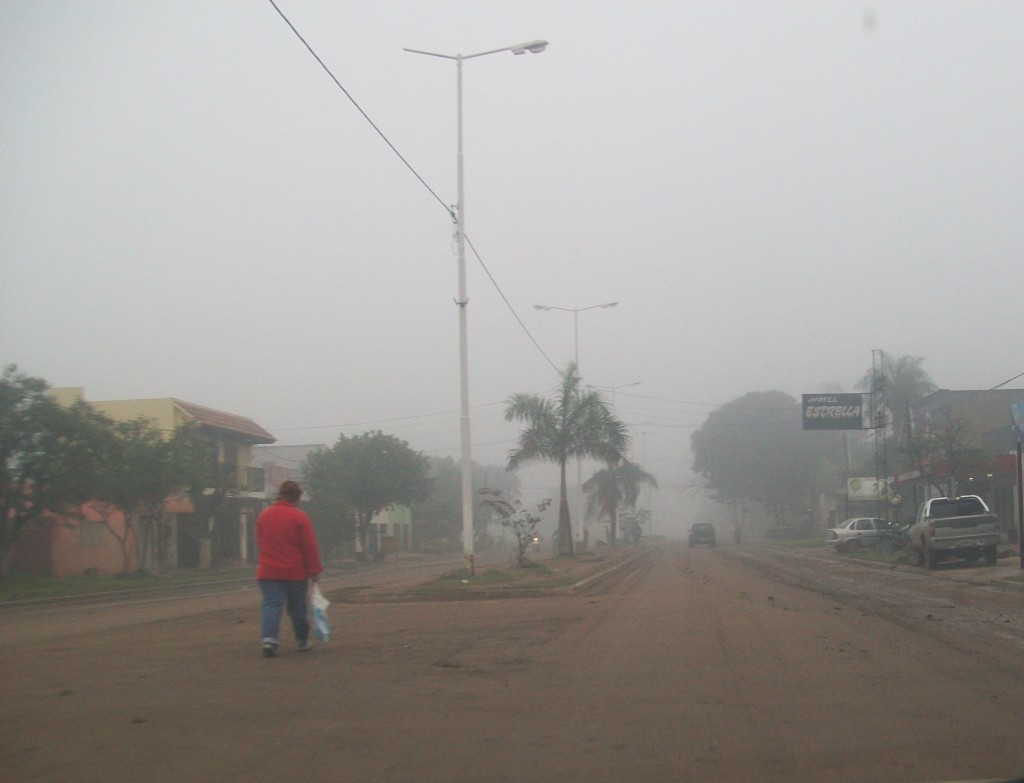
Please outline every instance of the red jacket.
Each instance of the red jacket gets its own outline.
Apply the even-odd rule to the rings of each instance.
[[[256,538],[259,556],[256,579],[303,581],[324,571],[311,521],[307,515],[293,504],[279,500],[259,514],[256,527]]]

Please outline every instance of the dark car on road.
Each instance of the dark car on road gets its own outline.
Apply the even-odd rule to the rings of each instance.
[[[690,528],[688,541],[691,548],[699,544],[705,544],[715,548],[717,543],[715,528],[709,523],[696,523]]]

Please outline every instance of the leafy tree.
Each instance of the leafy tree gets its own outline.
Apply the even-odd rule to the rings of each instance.
[[[234,465],[220,462],[218,444],[196,421],[177,427],[173,434],[169,446],[168,482],[170,486],[179,487],[185,491],[194,510],[190,532],[198,539],[200,546],[199,568],[208,570],[212,565],[212,541],[217,519],[224,508],[226,500],[237,492],[237,479]]]
[[[800,407],[796,400],[782,391],[750,393],[715,410],[692,436],[695,472],[703,476],[720,501],[742,500],[764,504],[773,509],[777,522],[802,518],[809,507],[819,460],[824,449],[838,446],[834,438],[806,438],[802,430]],[[812,433],[829,436],[835,433]]]
[[[415,533],[419,542],[445,540],[459,543],[462,533],[461,469],[458,462],[450,457],[430,457],[428,475],[432,487],[429,495],[415,504],[414,515],[416,520]],[[473,462],[472,467],[472,486],[499,489],[511,494],[517,492],[519,485],[518,477],[501,466],[483,466]],[[490,509],[484,506],[482,500],[478,498],[473,505],[473,528],[478,541],[491,519]]]
[[[520,482],[518,475],[510,471],[503,465],[482,465],[472,463],[472,479],[474,487],[482,487],[502,491],[507,495],[512,495],[519,492]],[[488,508],[483,505],[482,501],[478,500],[473,507],[473,521],[475,540],[478,541],[486,537],[486,532],[492,518]],[[461,519],[461,493],[460,491],[459,506],[459,515]]]
[[[482,501],[482,506],[491,510],[500,517],[502,526],[510,529],[517,539],[517,567],[524,567],[528,561],[526,554],[530,545],[536,540],[536,529],[542,518],[542,514],[551,504],[551,499],[547,498],[537,503],[534,512],[526,507],[520,498],[515,497],[510,500],[506,498],[504,491],[483,489],[479,493],[487,498]]]
[[[587,496],[586,515],[599,519],[603,515],[609,519],[609,543],[614,545],[617,541],[618,529],[618,513],[621,506],[634,508],[642,486],[657,488],[657,482],[654,476],[641,468],[638,464],[625,460],[618,464],[601,469],[583,484],[583,489]]]
[[[80,506],[90,499],[109,444],[109,434],[88,404],[79,402],[69,408],[59,405],[49,397],[47,382],[19,373],[16,366],[9,365],[0,377],[0,575],[8,575],[13,550],[27,526],[37,523],[47,511],[66,516],[76,513]]]
[[[961,417],[954,415],[948,409],[933,415],[928,429],[911,437],[906,452],[919,472],[938,492],[952,497],[959,493],[959,487],[968,482],[970,476],[983,472],[984,460],[983,450],[973,444],[969,427]],[[945,476],[935,470],[944,463]]]
[[[339,506],[347,504],[351,508],[355,524],[354,532],[364,553],[368,550],[369,526],[374,516],[393,504],[410,504],[427,496],[431,487],[427,477],[428,459],[420,452],[413,451],[406,442],[396,437],[378,431],[350,437],[341,435],[333,448],[312,453],[307,460],[304,478],[311,495],[321,502],[332,503]]]
[[[308,512],[313,522],[319,544],[325,553],[339,547],[350,545],[355,536],[354,510],[348,497],[337,492],[322,492],[318,489],[329,480],[334,463],[330,459],[324,460],[320,455],[329,454],[326,449],[308,455],[303,477],[308,495]],[[315,475],[311,473],[311,465],[318,465]]]
[[[136,545],[140,564],[150,559],[155,532],[154,527],[163,517],[164,500],[175,491],[180,489],[180,477],[174,475],[171,461],[172,447],[151,420],[142,417],[126,422],[109,423],[113,437],[104,467],[95,487],[94,499],[101,502],[102,520],[122,549],[122,573],[128,573],[132,544]],[[124,525],[112,524],[113,512],[121,510],[124,520]],[[141,519],[149,521],[144,530],[140,530]]]
[[[574,551],[566,479],[566,464],[573,458],[595,458],[614,464],[620,461],[628,448],[629,438],[625,425],[613,415],[597,391],[583,389],[576,365],[571,361],[560,375],[561,381],[552,398],[523,393],[513,395],[506,403],[505,417],[507,421],[519,421],[528,425],[520,434],[517,448],[509,455],[508,468],[513,471],[526,462],[535,460],[555,462],[560,468],[560,492],[558,538],[559,555],[572,555]]]
[[[428,541],[448,541],[454,549],[460,539],[461,529],[461,473],[459,463],[450,457],[429,457],[428,461],[427,474],[432,486],[429,495],[417,502],[414,508],[414,517],[416,521],[414,532],[417,544]]]

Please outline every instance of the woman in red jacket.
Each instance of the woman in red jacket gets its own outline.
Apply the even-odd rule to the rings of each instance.
[[[262,593],[262,631],[261,647],[264,657],[274,657],[277,651],[282,607],[286,606],[300,651],[311,649],[307,602],[308,581],[317,582],[323,569],[312,524],[308,516],[297,507],[303,491],[295,481],[285,481],[280,486],[276,502],[261,513],[257,521],[256,532],[259,560],[256,577]]]

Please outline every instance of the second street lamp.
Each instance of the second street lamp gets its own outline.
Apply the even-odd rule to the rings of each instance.
[[[534,304],[534,309],[544,311],[559,310],[573,313],[574,335],[574,357],[577,375],[582,383],[582,376],[579,364],[579,345],[578,314],[588,310],[613,308],[619,305],[616,301],[579,308],[572,308]],[[577,530],[577,541],[581,540],[583,520],[582,460],[577,458],[577,515],[578,519]]]
[[[544,311],[559,310],[573,313],[574,333],[574,357],[577,369],[577,373],[582,381],[582,375],[580,371],[579,363],[578,314],[587,310],[613,308],[619,305],[617,301],[594,305],[581,308],[570,308],[554,306],[540,305],[537,304],[533,305],[535,309]]]
[[[468,344],[465,245],[465,215],[463,153],[462,60],[508,51],[515,55],[544,52],[549,43],[542,39],[468,55],[452,55],[406,48],[408,52],[456,61],[457,79],[457,203],[452,213],[456,228],[456,240],[458,259],[458,294],[460,358],[460,434],[462,501],[463,547],[469,573],[474,575],[474,541],[471,452],[468,381]]]

